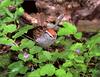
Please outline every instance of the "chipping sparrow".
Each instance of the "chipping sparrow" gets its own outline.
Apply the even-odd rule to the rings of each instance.
[[[57,37],[57,35],[55,31],[51,28],[49,29],[47,29],[40,37],[36,39],[36,41],[38,44],[39,45],[44,48],[47,48],[54,43]]]

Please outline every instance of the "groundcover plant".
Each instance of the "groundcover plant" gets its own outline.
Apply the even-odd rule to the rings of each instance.
[[[27,23],[23,25],[20,23],[21,19],[21,18],[25,12],[22,6],[23,0],[0,0],[0,77],[99,77],[100,75],[100,34],[99,32],[91,33],[91,32],[87,34],[91,34],[87,36],[85,32],[78,32],[77,27],[71,23],[67,22],[63,22],[62,26],[59,26],[59,28],[57,31],[57,37],[55,41],[50,47],[46,48],[44,48],[36,43],[36,41],[29,34],[30,31],[31,33],[34,29],[34,26]],[[36,26],[35,29],[37,29]]]

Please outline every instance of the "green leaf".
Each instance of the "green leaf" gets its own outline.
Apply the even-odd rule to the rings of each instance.
[[[88,43],[86,43],[88,48],[91,50],[95,45],[95,44],[100,43],[100,33],[96,34],[96,35],[91,37],[87,42]]]
[[[66,77],[74,77],[72,73],[68,71]]]
[[[55,75],[58,77],[66,77],[66,75],[67,75],[65,70],[63,69],[58,69],[57,71],[56,69]]]
[[[77,39],[81,39],[82,37],[82,32],[78,32],[74,34],[74,37]]]
[[[23,15],[24,11],[24,10],[21,6],[19,9],[18,7],[15,13],[16,16],[20,16]]]
[[[76,55],[73,51],[69,51],[68,53],[68,57],[67,55],[68,59],[72,60],[70,59],[73,59],[79,55]]]
[[[100,77],[100,70],[93,69],[92,72],[92,77]]]
[[[16,0],[15,3],[16,6],[20,5],[25,1],[23,0]]]
[[[4,67],[3,68],[9,64],[10,64],[10,54],[4,54],[0,55],[0,67]]]
[[[12,18],[13,18],[13,13],[12,13],[6,8],[5,7],[5,11],[8,16]]]
[[[51,53],[47,51],[43,51],[43,55],[49,60],[51,60]]]
[[[24,61],[24,62],[29,61],[33,59],[33,55],[27,53],[28,57],[26,58],[24,57],[24,53],[20,53],[18,56],[18,58]]]
[[[55,61],[59,58],[61,54],[60,53],[56,51],[56,52],[51,53],[52,59],[54,61]]]
[[[89,56],[92,57],[96,56],[100,56],[100,46],[95,45],[91,50],[89,53]]]
[[[64,68],[73,66],[73,62],[69,60],[67,61],[64,63],[63,63],[62,67],[64,67]]]
[[[30,49],[34,47],[35,43],[32,41],[28,39],[23,39],[21,40],[20,49],[29,48]]]
[[[74,66],[79,72],[83,72],[86,73],[87,69],[87,65],[83,64],[75,64]]]
[[[6,14],[5,9],[0,9],[0,14],[1,16],[5,16]]]
[[[84,63],[85,58],[82,56],[77,56],[79,57],[75,57],[74,60],[78,63]]]
[[[64,37],[58,37],[56,41],[57,44],[62,43],[63,39],[65,41]]]
[[[15,39],[23,35],[23,34],[29,32],[27,31],[33,28],[33,26],[29,25],[25,25],[25,26],[20,28],[18,31],[13,37]]]
[[[64,27],[59,29],[57,34],[59,35],[57,36],[67,35],[71,34],[75,34],[77,31],[76,27],[70,23],[68,22],[64,22],[64,26],[63,24]]]
[[[75,51],[78,49],[81,51],[83,47],[83,44],[81,43],[77,43],[73,44],[70,48],[70,50]]]
[[[17,30],[16,27],[16,25],[14,24],[9,24],[11,25],[4,26],[3,30],[4,28],[3,32],[4,34],[11,33]]]
[[[14,41],[13,40],[6,37],[0,37],[0,44],[5,44],[6,45],[13,46],[14,45]]]
[[[34,63],[40,63],[40,62],[37,58],[33,58],[32,61]]]
[[[42,51],[42,48],[38,46],[35,46],[33,47],[29,50],[30,54],[34,54],[38,53]]]
[[[98,62],[97,64],[96,62],[95,68],[96,70],[100,70],[100,62]]]
[[[42,52],[38,54],[39,58],[40,63],[41,62],[44,62],[50,60],[51,60],[51,53],[47,51],[40,51]]]
[[[28,69],[28,67],[25,67],[24,65],[24,67],[20,69],[19,73],[22,74],[26,74],[26,73]]]
[[[57,36],[67,35],[71,34],[66,32],[68,32],[67,29],[68,28],[60,28],[57,34],[59,35]]]
[[[11,4],[11,1],[9,0],[3,0],[0,4],[0,8],[7,7]]]
[[[19,73],[17,72],[12,72],[14,73],[10,73],[9,72],[8,77],[17,77],[15,76]]]
[[[57,38],[55,42],[55,44],[59,46],[60,45],[64,46],[65,48],[65,49],[70,47],[71,46],[73,41],[71,39],[67,39],[63,36],[61,36]]]
[[[30,73],[29,73],[27,77],[40,77],[40,69],[38,69],[34,71]]]
[[[9,65],[8,68],[9,69],[11,70],[10,73],[14,73],[15,72],[23,74],[25,74],[27,70],[27,67],[24,67],[23,62],[21,61],[17,61],[19,62],[15,62]],[[23,70],[24,70],[24,71],[23,72]]]
[[[70,70],[73,76],[74,77],[80,77],[80,73],[77,69],[73,68],[70,69]],[[68,72],[69,72],[69,71],[68,70]]]
[[[45,66],[41,67],[40,71],[40,75],[43,76],[47,75],[50,76],[54,75],[55,71],[55,67],[51,64],[46,64]]]
[[[21,51],[21,48],[18,46],[15,45],[11,47],[11,50],[17,51]]]
[[[14,20],[13,18],[9,17],[5,17],[3,20],[4,23],[11,22],[15,21]]]
[[[9,65],[8,67],[12,72],[19,71],[21,67],[22,69],[23,65],[23,62],[21,61],[17,61],[19,62],[15,62]]]

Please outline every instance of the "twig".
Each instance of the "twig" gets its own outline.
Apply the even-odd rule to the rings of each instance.
[[[23,18],[24,18],[30,22],[32,24],[38,24],[38,22],[36,18],[34,18],[27,13],[25,13],[23,14]]]

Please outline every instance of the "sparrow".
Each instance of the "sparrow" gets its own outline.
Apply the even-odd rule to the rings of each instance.
[[[45,27],[41,27],[41,29],[37,30],[36,28],[37,33],[34,32],[34,33],[36,36],[36,40],[35,40],[39,46],[43,47],[44,48],[48,48],[49,47],[56,41],[57,35],[56,31],[58,30],[56,30],[58,27],[58,25],[61,21],[64,16],[64,14],[60,15],[57,19],[55,24],[53,25],[54,24],[50,24],[48,25],[47,23],[47,28]],[[39,36],[35,34],[37,34],[38,32]],[[45,30],[42,30],[43,29]]]
[[[51,46],[55,41],[57,37],[57,34],[55,30],[51,28],[50,28],[46,30],[41,36],[36,39],[37,44],[42,47],[45,48],[47,48]]]

